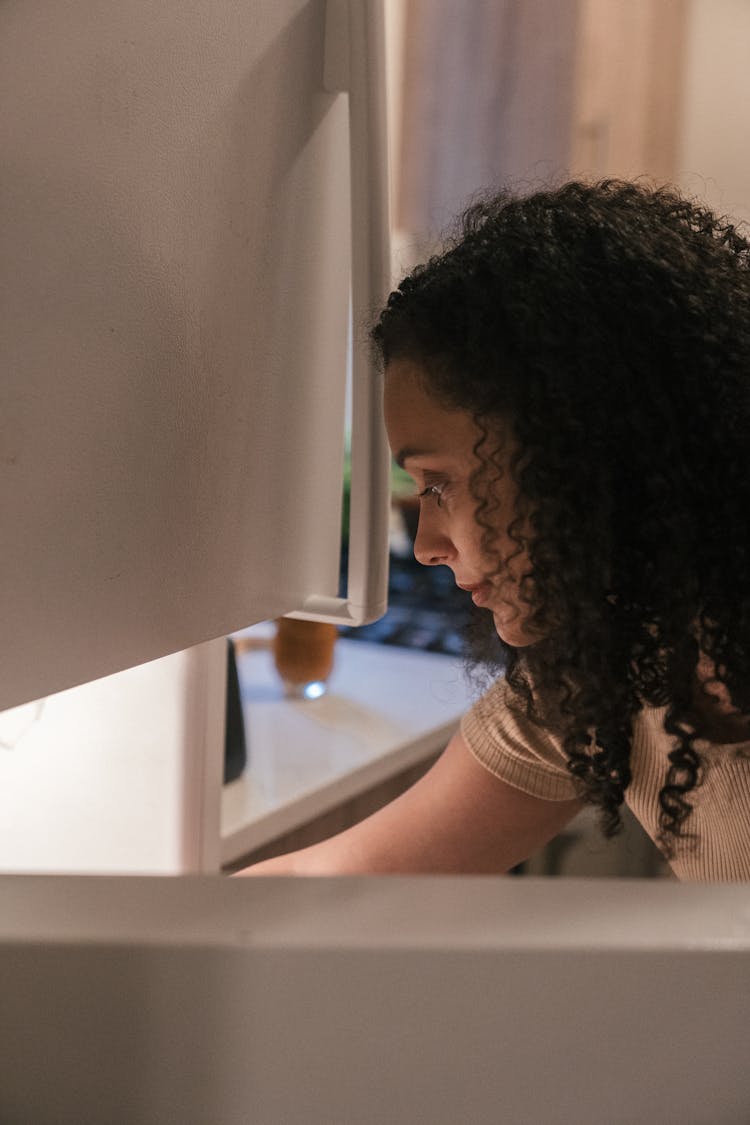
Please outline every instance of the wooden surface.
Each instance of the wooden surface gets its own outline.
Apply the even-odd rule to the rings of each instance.
[[[596,177],[608,175],[635,177],[644,175],[661,182],[675,179],[682,98],[681,89],[685,42],[686,16],[684,0],[581,0],[579,7],[570,161],[573,171]]]
[[[576,27],[574,0],[408,0],[403,63],[403,115],[395,212],[396,226],[417,234],[439,231],[477,190],[529,177],[544,178],[566,164],[569,157],[570,120],[573,106]]]
[[[400,238],[404,270],[433,250],[456,216],[477,193],[505,186],[521,191],[575,177],[644,176],[661,181],[675,179],[681,121],[687,16],[685,0],[404,0],[399,141],[395,162],[394,219]]]

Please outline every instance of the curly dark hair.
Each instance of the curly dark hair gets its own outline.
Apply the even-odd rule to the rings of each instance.
[[[528,714],[544,724],[561,724],[569,770],[586,800],[600,807],[603,832],[611,836],[621,827],[619,810],[631,778],[630,757],[633,719],[645,705],[666,707],[664,729],[675,741],[660,796],[660,843],[670,855],[692,808],[687,796],[702,780],[703,762],[693,742],[701,734],[694,710],[695,676],[700,652],[707,654],[740,713],[750,712],[750,478],[746,463],[750,433],[750,244],[733,225],[671,189],[611,180],[590,184],[575,182],[521,198],[506,192],[473,203],[444,252],[414,270],[391,296],[371,334],[383,360],[406,359],[419,363],[431,392],[444,404],[470,411],[484,435],[476,447],[482,466],[471,482],[486,551],[497,537],[488,480],[498,471],[497,421],[509,421],[519,448],[510,465],[520,488],[519,506],[508,534],[528,554],[533,582],[529,622],[544,639],[518,650],[495,638],[508,680]]]

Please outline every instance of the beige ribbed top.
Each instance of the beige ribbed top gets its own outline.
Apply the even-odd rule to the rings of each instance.
[[[724,747],[696,739],[696,746],[706,765],[703,783],[688,795],[693,808],[685,827],[698,838],[678,843],[670,866],[679,879],[694,881],[750,881],[750,742]],[[550,800],[565,800],[577,796],[575,784],[569,773],[560,740],[523,715],[516,715],[508,705],[509,689],[504,679],[498,680],[462,718],[461,731],[471,751],[487,769],[507,783],[531,795]],[[635,719],[631,757],[632,781],[626,792],[626,803],[655,842],[658,830],[658,796],[668,768],[667,755],[675,743],[662,727],[666,709],[646,708]]]

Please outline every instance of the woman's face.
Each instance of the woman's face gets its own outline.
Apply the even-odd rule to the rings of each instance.
[[[481,463],[473,449],[482,434],[470,415],[462,410],[447,409],[425,390],[419,365],[407,360],[394,360],[386,369],[384,406],[387,431],[394,458],[414,479],[420,499],[419,525],[414,550],[416,559],[424,565],[447,565],[452,569],[457,585],[470,591],[474,604],[492,613],[496,630],[505,643],[518,647],[531,644],[539,638],[525,628],[530,608],[520,595],[520,579],[530,571],[527,554],[506,533],[515,512],[517,488],[506,466],[501,479],[491,485],[497,531],[494,555],[487,557],[482,546],[482,530],[475,518],[477,503],[470,490],[471,475]],[[508,440],[503,458],[506,465],[513,447]]]

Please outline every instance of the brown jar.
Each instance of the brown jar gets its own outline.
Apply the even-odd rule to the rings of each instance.
[[[285,692],[288,696],[298,698],[315,698],[325,693],[327,681],[333,668],[335,642],[339,630],[332,624],[294,619],[284,617],[277,620],[277,629],[273,644],[273,655],[276,668],[284,684]]]

